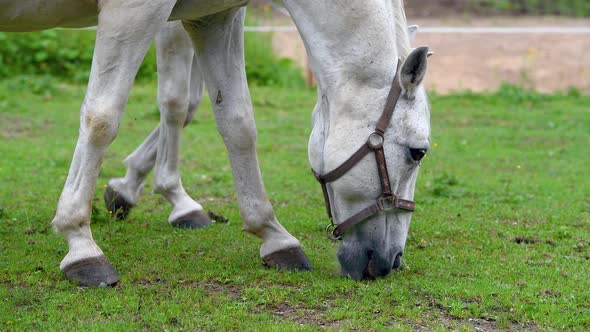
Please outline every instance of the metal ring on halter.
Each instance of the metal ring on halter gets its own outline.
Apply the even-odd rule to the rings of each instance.
[[[342,239],[341,236],[335,236],[333,232],[336,226],[335,224],[331,223],[325,228],[326,234],[328,238],[329,239],[333,241],[339,241]]]
[[[367,145],[373,150],[381,149],[383,147],[384,139],[383,135],[378,132],[374,131],[376,132],[371,133],[368,138],[367,141]]]
[[[377,201],[379,211],[387,211],[395,208],[395,201],[396,199],[392,196],[388,196],[386,197],[380,197]]]

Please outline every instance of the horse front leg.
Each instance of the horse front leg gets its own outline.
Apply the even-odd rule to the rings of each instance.
[[[194,228],[206,226],[210,222],[202,207],[186,194],[179,177],[178,163],[181,129],[191,121],[202,97],[204,84],[196,58],[189,39],[180,22],[169,22],[156,34],[156,45],[158,65],[158,103],[161,116],[161,123],[148,137],[125,161],[128,167],[125,177],[110,180],[104,195],[106,206],[119,219],[125,218],[132,207],[136,205],[143,188],[144,180],[155,165],[154,190],[164,196],[173,206],[173,210],[168,220],[174,226]]]
[[[297,270],[310,270],[312,266],[302,250],[299,241],[288,232],[277,220],[264,188],[256,152],[256,131],[252,107],[245,74],[243,44],[243,25],[245,9],[241,8],[227,11],[204,18],[198,21],[183,23],[193,41],[208,89],[216,120],[218,129],[223,138],[229,154],[233,177],[237,193],[244,230],[261,238],[264,242],[259,252],[266,265],[279,269]]]
[[[96,42],[89,83],[84,102],[81,109],[79,136],[72,162],[57,208],[52,224],[55,230],[63,235],[67,242],[69,250],[59,266],[67,278],[85,286],[112,285],[118,281],[119,276],[93,239],[90,227],[90,220],[92,200],[101,163],[107,148],[114,139],[118,131],[119,122],[125,107],[135,75],[153,37],[168,17],[174,4],[173,0],[159,0],[157,4],[144,5],[136,1],[112,1],[100,2]]]

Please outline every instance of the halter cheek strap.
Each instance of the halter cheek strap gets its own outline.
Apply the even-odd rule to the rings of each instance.
[[[340,239],[342,235],[354,226],[374,215],[380,212],[391,209],[397,209],[409,211],[415,211],[415,202],[397,198],[391,189],[390,180],[387,169],[386,160],[383,147],[384,139],[384,134],[391,121],[396,105],[401,95],[402,91],[399,80],[399,74],[402,61],[398,61],[396,73],[386,103],[383,113],[378,121],[374,132],[369,135],[367,142],[363,145],[350,157],[343,163],[335,169],[325,175],[321,175],[312,169],[312,173],[321,185],[323,194],[330,223],[326,229],[330,238],[334,240]],[[366,156],[366,155],[372,152],[375,154],[375,158],[381,186],[381,195],[376,199],[375,203],[364,209],[340,223],[334,223],[331,206],[326,184],[335,181],[344,175]]]

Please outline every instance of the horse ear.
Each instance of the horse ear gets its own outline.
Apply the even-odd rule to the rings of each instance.
[[[427,61],[429,50],[428,46],[425,46],[414,49],[406,59],[401,67],[400,78],[400,82],[403,92],[408,99],[414,99],[418,87],[422,82],[425,76],[427,69]]]
[[[411,25],[407,27],[408,31],[408,36],[410,43],[410,45],[413,45],[415,40],[415,38],[419,29],[419,26],[417,25]]]

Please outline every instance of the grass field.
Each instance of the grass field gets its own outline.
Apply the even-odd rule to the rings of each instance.
[[[575,94],[546,96],[506,87],[496,94],[432,96],[433,147],[423,162],[415,198],[420,208],[415,212],[401,270],[381,280],[356,282],[339,276],[335,244],[326,239],[322,229],[327,224],[320,188],[310,174],[306,150],[315,92],[257,88],[252,90],[259,133],[258,150],[266,186],[280,221],[302,242],[315,268],[312,273],[285,273],[264,269],[258,256],[259,240],[243,233],[225,149],[216,131],[209,102],[205,100],[194,123],[186,129],[182,151],[182,179],[188,191],[208,209],[229,218],[229,223],[218,223],[204,230],[181,230],[170,227],[166,221],[171,207],[152,191],[148,181],[143,199],[126,222],[110,221],[101,200],[103,188],[109,178],[124,174],[123,158],[137,146],[157,122],[154,83],[135,87],[118,137],[105,158],[96,195],[93,235],[123,277],[116,288],[98,289],[79,288],[66,281],[57,267],[68,248],[49,226],[66,175],[77,135],[79,110],[85,87],[69,86],[50,80],[18,80],[0,81],[0,330],[212,330],[305,330],[318,328],[372,330],[394,329],[415,330],[590,330],[590,155],[590,98]]]

